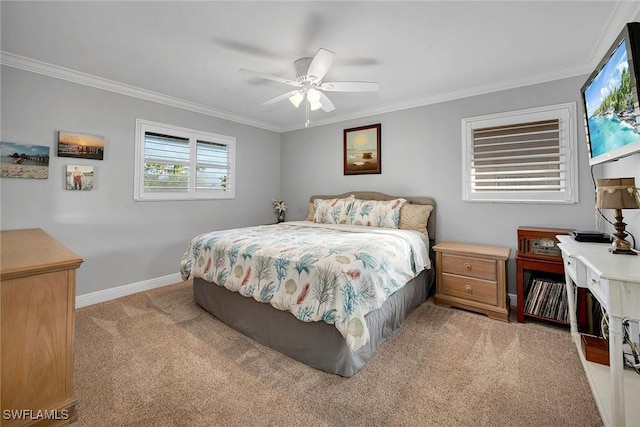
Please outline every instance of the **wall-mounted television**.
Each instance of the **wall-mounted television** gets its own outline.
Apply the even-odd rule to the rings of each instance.
[[[614,160],[640,152],[640,108],[637,83],[640,79],[640,23],[628,23],[616,39],[581,89],[585,110],[585,125],[589,154],[590,165]]]

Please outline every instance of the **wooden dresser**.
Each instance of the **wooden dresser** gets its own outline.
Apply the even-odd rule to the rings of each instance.
[[[74,253],[40,229],[1,231],[0,236],[0,290],[1,346],[0,350],[1,378],[1,426],[33,426],[37,425],[58,426],[69,424],[77,419],[76,400],[73,391],[75,275],[83,260]]]
[[[506,261],[510,254],[510,248],[453,242],[441,242],[433,247],[436,254],[436,267],[437,273],[435,303],[439,305],[457,307],[485,314],[492,318],[508,322],[509,314],[509,304],[506,289]]]

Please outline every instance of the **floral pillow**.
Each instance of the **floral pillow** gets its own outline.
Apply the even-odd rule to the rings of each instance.
[[[400,211],[406,201],[404,198],[392,199],[394,200],[384,201],[364,200],[356,199],[349,213],[348,224],[370,226],[388,228],[398,228],[400,217]]]
[[[405,203],[400,211],[400,219],[398,228],[403,229],[415,230],[427,235],[427,224],[431,213],[434,207],[430,205],[421,205]]]
[[[322,199],[315,199],[313,203],[314,217],[314,222],[328,224],[347,224],[347,216],[349,211],[355,200],[355,196],[350,196],[346,198]]]

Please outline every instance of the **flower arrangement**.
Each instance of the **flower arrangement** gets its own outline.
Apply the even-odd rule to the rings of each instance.
[[[285,219],[285,213],[287,209],[287,205],[281,200],[279,201],[273,198],[272,202],[274,207],[274,209],[277,213],[278,218],[278,222],[283,222]]]

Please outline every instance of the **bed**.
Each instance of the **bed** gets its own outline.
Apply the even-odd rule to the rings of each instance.
[[[428,297],[435,282],[432,245],[435,240],[435,201],[428,197],[398,197],[375,192],[350,192],[342,194],[310,196],[309,215],[305,220],[206,233],[192,238],[180,263],[183,280],[193,279],[194,299],[201,307],[226,324],[260,343],[319,370],[347,377],[359,371],[382,343],[400,329],[405,318]]]

